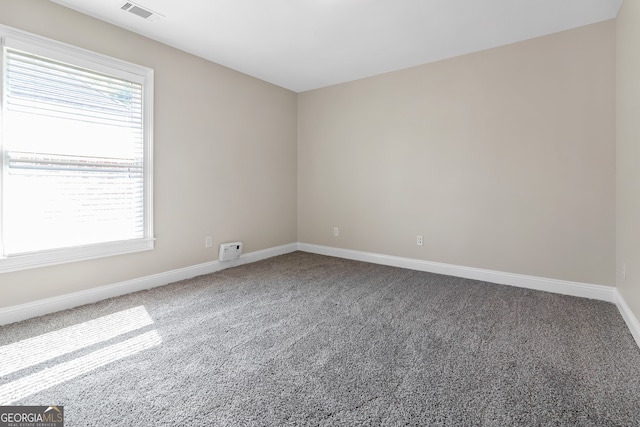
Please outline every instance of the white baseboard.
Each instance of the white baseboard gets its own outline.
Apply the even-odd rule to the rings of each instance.
[[[615,293],[616,289],[613,287],[530,276],[503,272],[414,259],[398,257],[311,244],[299,243],[297,248],[301,251],[385,265],[471,279],[543,291],[606,301],[612,303],[616,301]]]
[[[3,325],[63,310],[138,291],[156,287],[233,267],[292,252],[297,250],[297,243],[290,244],[244,254],[235,260],[222,262],[214,261],[174,270],[95,288],[0,309],[0,325]]]
[[[640,347],[640,323],[618,290],[616,288],[616,304],[632,335],[637,343],[638,347]]]
[[[613,287],[560,280],[495,271],[399,257],[303,243],[298,243],[298,250],[313,253],[410,269],[465,278],[561,294],[600,300],[616,304],[631,333],[640,348],[640,323],[617,289]]]
[[[640,345],[640,323],[616,288],[605,286],[516,274],[392,256],[303,243],[293,243],[244,254],[237,260],[222,262],[214,261],[91,289],[0,309],[0,325],[7,324],[59,311],[142,290],[149,289],[198,276],[292,252],[297,250],[324,255],[447,275],[513,286],[605,301],[615,303],[639,347]]]

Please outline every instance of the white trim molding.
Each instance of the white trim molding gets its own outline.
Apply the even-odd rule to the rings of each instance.
[[[615,302],[632,335],[636,342],[639,348],[640,346],[640,322],[635,316],[631,309],[626,302],[623,297],[621,293],[616,288],[616,300]]]
[[[366,262],[465,278],[512,286],[604,301],[616,304],[616,305],[638,346],[640,348],[640,323],[618,290],[614,287],[538,277],[455,265],[379,254],[325,246],[302,243],[298,243],[298,250],[318,254]]]
[[[100,301],[106,299],[165,285],[175,282],[237,266],[296,251],[298,247],[296,243],[285,245],[248,253],[241,255],[238,259],[224,262],[214,261],[152,275],[113,284],[36,301],[0,309],[0,325],[8,324],[35,317]]]
[[[600,300],[614,303],[616,299],[615,287],[575,282],[482,269],[401,257],[392,256],[310,244],[299,243],[297,248],[301,251],[373,263],[416,270],[501,284],[561,294]]]
[[[455,265],[338,248],[304,243],[293,243],[241,255],[238,259],[224,262],[214,261],[156,274],[96,288],[0,309],[0,325],[7,324],[131,293],[165,285],[198,276],[292,252],[296,250],[323,255],[446,275],[573,296],[600,300],[616,304],[634,339],[640,348],[640,323],[618,290],[613,287],[538,277]]]

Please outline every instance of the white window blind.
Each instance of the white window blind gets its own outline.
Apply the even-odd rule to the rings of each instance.
[[[40,252],[118,242],[150,240],[148,182],[148,145],[145,139],[145,87],[141,79],[129,79],[103,71],[99,71],[24,50],[5,46],[3,50],[3,82],[2,150],[3,156],[2,193],[2,256],[6,258]]]

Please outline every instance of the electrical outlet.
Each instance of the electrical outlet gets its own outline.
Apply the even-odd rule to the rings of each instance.
[[[213,236],[206,236],[205,239],[205,248],[212,248],[213,246]]]
[[[624,263],[622,267],[622,270],[623,280],[626,280],[626,263]]]
[[[334,227],[333,232],[333,236],[337,237],[338,235],[339,237],[339,229],[338,227]]]
[[[423,246],[423,236],[421,235],[417,235],[416,242],[417,245],[419,246]]]

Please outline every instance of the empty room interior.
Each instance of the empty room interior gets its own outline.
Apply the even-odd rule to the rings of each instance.
[[[0,36],[2,40],[0,239],[0,407],[37,406],[63,408],[65,425],[578,425],[627,426],[640,424],[640,5],[637,0],[437,0],[384,2],[355,0],[243,1],[0,0]],[[84,210],[93,200],[116,211],[87,223],[61,213],[70,202]],[[29,101],[19,87],[32,71],[44,74],[55,95],[36,85]],[[92,196],[57,189],[82,175],[73,185],[107,175]],[[132,109],[139,112],[134,132],[106,122]],[[74,136],[72,129],[94,129],[91,119],[110,131]],[[62,74],[73,76],[74,93],[62,94]],[[136,206],[113,209],[112,191]],[[73,109],[82,95],[85,112]]]

